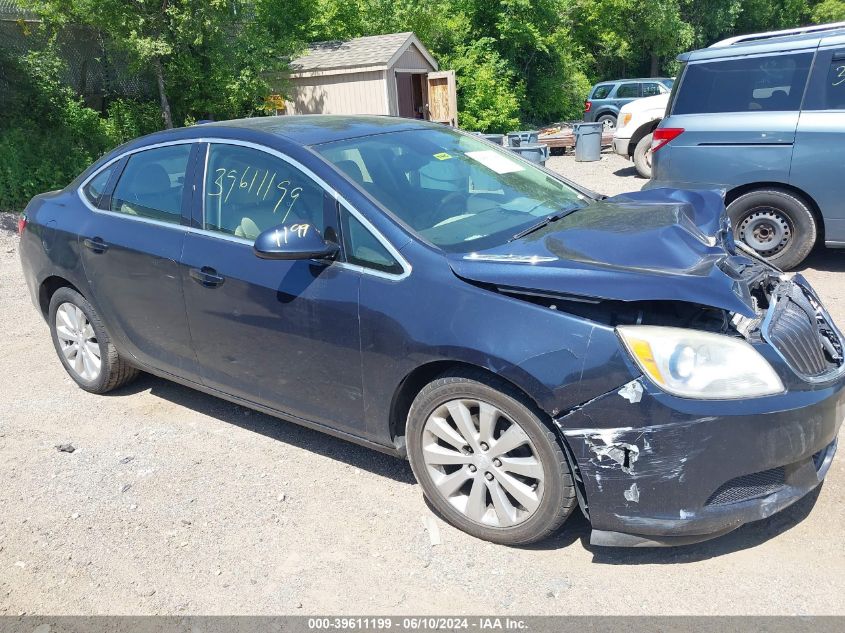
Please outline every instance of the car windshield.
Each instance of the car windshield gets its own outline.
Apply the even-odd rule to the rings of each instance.
[[[475,138],[445,128],[401,131],[317,145],[315,149],[397,217],[418,232],[423,238],[449,252],[466,252],[488,248],[505,242],[514,235],[543,219],[569,209],[585,206],[588,199],[570,186],[528,163],[518,160],[509,150],[501,149]]]

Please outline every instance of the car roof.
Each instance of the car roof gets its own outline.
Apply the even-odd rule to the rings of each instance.
[[[384,116],[342,115],[281,115],[279,116],[255,117],[202,124],[199,128],[216,128],[220,127],[251,130],[283,137],[300,145],[312,145],[370,135],[424,128],[442,128],[441,125],[421,120]]]
[[[607,85],[612,85],[620,83],[639,82],[660,82],[665,81],[672,78],[666,77],[644,77],[642,78],[629,78],[613,80],[609,80],[596,83],[593,88],[600,86]]]
[[[732,38],[718,42],[707,48],[695,50],[679,55],[677,59],[683,62],[763,53],[784,52],[816,49],[820,44],[845,44],[845,26],[832,25],[832,28],[813,31],[802,31],[796,28],[791,34],[790,31],[754,34]]]

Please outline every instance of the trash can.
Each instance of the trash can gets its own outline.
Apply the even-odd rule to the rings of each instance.
[[[540,143],[521,143],[519,146],[509,146],[508,149],[520,155],[526,159],[544,166],[549,156],[549,148],[547,145]]]
[[[503,144],[504,134],[480,134],[483,138],[489,141],[499,145]]]
[[[575,160],[586,162],[600,160],[603,125],[602,123],[576,123],[573,127],[573,132],[575,140]]]
[[[508,145],[512,147],[518,147],[524,144],[538,143],[539,131],[516,131],[507,133]]]

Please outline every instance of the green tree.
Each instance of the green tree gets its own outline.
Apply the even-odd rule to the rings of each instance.
[[[813,22],[818,24],[845,21],[845,0],[824,0],[812,8],[811,14]]]
[[[309,0],[23,0],[27,5],[43,16],[49,27],[58,28],[69,23],[90,25],[104,35],[111,44],[125,50],[137,71],[151,70],[157,87],[163,124],[171,128],[175,120],[232,115],[258,108],[267,90],[264,74],[284,68],[284,58],[299,49],[302,33],[301,28],[311,17]]]

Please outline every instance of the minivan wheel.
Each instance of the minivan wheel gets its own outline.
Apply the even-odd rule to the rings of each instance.
[[[541,540],[556,532],[576,506],[576,493],[569,465],[554,434],[541,420],[538,413],[509,385],[477,371],[440,377],[424,388],[412,403],[407,422],[406,437],[411,467],[427,498],[441,516],[458,528],[481,539],[508,545],[523,545]]]
[[[603,123],[603,129],[606,130],[612,129],[616,127],[617,119],[615,115],[609,114],[603,114],[596,119],[597,123]]]
[[[128,383],[138,375],[138,370],[126,362],[118,353],[107,334],[99,316],[91,305],[81,294],[70,288],[65,287],[57,290],[52,296],[49,307],[48,317],[53,343],[60,360],[70,376],[80,387],[89,392],[101,394]]]
[[[816,242],[817,234],[816,220],[808,206],[803,200],[788,191],[776,189],[761,189],[744,194],[732,202],[727,208],[734,230],[735,239],[743,242],[772,264],[784,270],[795,268],[807,257]]]
[[[640,176],[647,179],[651,178],[652,171],[651,160],[651,147],[653,136],[651,133],[641,139],[637,144],[634,151],[633,158],[636,170]]]

